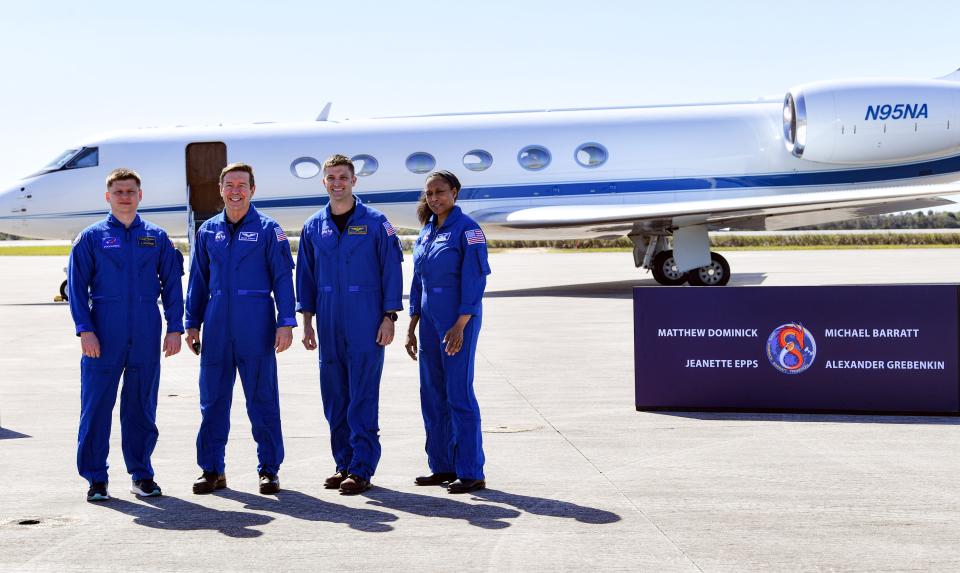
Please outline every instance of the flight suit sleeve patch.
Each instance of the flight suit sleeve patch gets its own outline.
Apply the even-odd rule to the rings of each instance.
[[[467,244],[470,245],[485,244],[486,242],[483,232],[480,228],[478,228],[465,231],[465,236]]]

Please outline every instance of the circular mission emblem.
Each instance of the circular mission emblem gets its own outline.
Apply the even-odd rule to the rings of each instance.
[[[772,331],[766,343],[766,355],[772,366],[781,372],[787,374],[799,374],[808,369],[814,362],[816,355],[816,343],[810,331],[798,323],[788,323],[779,326]]]

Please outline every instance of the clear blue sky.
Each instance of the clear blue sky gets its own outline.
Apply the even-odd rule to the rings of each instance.
[[[749,1],[737,2],[521,1],[291,2],[174,0],[150,3],[106,1],[8,2],[0,15],[0,182],[9,182],[36,169],[84,136],[119,128],[313,119],[328,100],[333,101],[333,119],[457,111],[617,105],[751,99],[762,96],[780,97],[792,85],[813,80],[857,76],[941,76],[960,67],[960,3],[947,1]]]

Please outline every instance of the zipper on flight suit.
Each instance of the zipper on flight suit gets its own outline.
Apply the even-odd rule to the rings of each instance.
[[[226,304],[227,326],[227,331],[231,347],[235,344],[233,336],[232,319],[233,295],[232,282],[233,260],[234,246],[237,241],[234,240],[236,235],[240,233],[239,227],[234,228],[232,233],[229,220],[225,213],[224,218],[228,241],[227,248],[228,252],[225,276],[226,295],[227,299]]]
[[[129,350],[132,346],[133,342],[132,338],[134,317],[134,298],[136,295],[134,288],[134,274],[137,269],[134,263],[134,248],[131,231],[133,222],[130,227],[125,227],[125,245],[127,264],[126,272],[128,285],[127,286],[127,300],[128,314],[126,324],[128,336],[127,345]]]

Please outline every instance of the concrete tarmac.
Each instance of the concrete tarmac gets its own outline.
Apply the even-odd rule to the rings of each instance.
[[[63,278],[64,257],[0,257],[0,571],[532,571],[887,571],[960,569],[960,461],[960,418],[749,414],[643,413],[634,410],[631,286],[655,284],[633,267],[630,253],[552,253],[516,251],[494,254],[477,361],[476,387],[483,416],[488,490],[454,497],[438,487],[416,487],[412,478],[426,472],[416,366],[402,350],[405,316],[397,324],[398,339],[388,348],[381,393],[382,460],[371,491],[351,498],[322,488],[322,480],[334,470],[321,406],[316,355],[296,345],[278,357],[286,460],[280,473],[283,490],[276,497],[257,494],[256,457],[239,383],[235,395],[227,467],[229,489],[207,496],[192,495],[190,485],[197,476],[194,441],[198,423],[198,359],[187,351],[163,361],[158,420],[161,435],[153,461],[164,497],[138,500],[131,493],[121,454],[117,406],[111,450],[111,502],[86,503],[86,482],[76,474],[75,449],[79,411],[79,345],[66,304],[50,302]],[[960,282],[960,249],[727,252],[735,285],[801,285]]]

